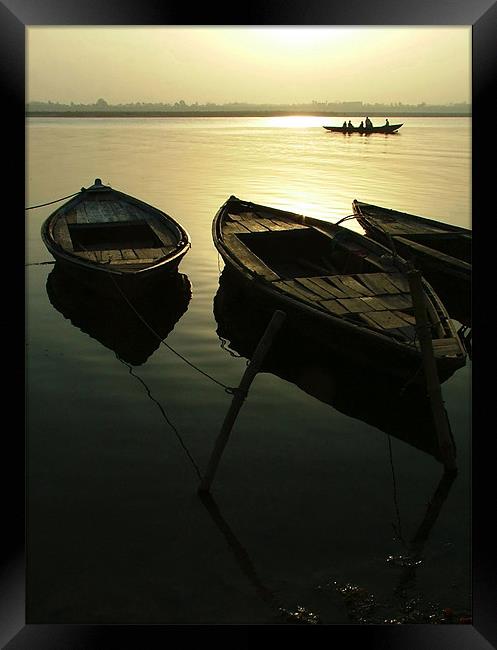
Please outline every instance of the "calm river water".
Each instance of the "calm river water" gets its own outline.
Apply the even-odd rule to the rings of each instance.
[[[52,259],[40,239],[40,225],[56,205],[26,212],[28,478],[27,615],[28,623],[284,623],[302,620],[325,623],[442,622],[446,607],[454,612],[453,622],[470,612],[470,361],[443,383],[442,392],[456,445],[459,472],[453,483],[442,480],[442,466],[430,452],[429,418],[416,420],[422,409],[397,399],[398,386],[360,375],[321,359],[317,342],[293,340],[255,380],[234,429],[213,484],[213,502],[203,503],[195,492],[232,397],[150,336],[125,306],[97,301],[58,278],[53,265],[37,265]],[[192,248],[179,267],[192,289],[168,321],[168,297],[159,295],[147,318],[160,320],[165,312],[166,344],[223,384],[236,387],[246,366],[243,338],[244,311],[229,306],[229,294],[219,283],[223,265],[212,243],[211,224],[216,211],[229,195],[333,221],[350,214],[353,198],[471,228],[471,122],[464,118],[389,118],[405,124],[397,135],[345,136],[324,131],[323,124],[341,124],[344,118],[276,118],[59,119],[34,117],[27,121],[27,206],[69,195],[98,178],[169,213],[191,233]],[[314,359],[312,381],[307,381],[309,359]],[[347,226],[362,232],[354,220]]]

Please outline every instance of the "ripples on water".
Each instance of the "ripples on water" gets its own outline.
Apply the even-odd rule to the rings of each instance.
[[[462,613],[469,611],[469,364],[443,384],[444,398],[458,450],[459,475],[443,500],[410,581],[401,595],[397,589],[405,568],[387,560],[408,555],[398,536],[399,518],[407,541],[418,531],[441,478],[441,465],[400,430],[405,414],[395,412],[390,394],[384,394],[386,412],[366,400],[367,380],[349,388],[338,403],[340,374],[321,375],[319,396],[304,389],[308,369],[292,377],[269,371],[257,376],[222,460],[213,488],[219,514],[205,508],[196,496],[197,478],[191,459],[204,470],[231,397],[161,345],[131,372],[99,330],[98,311],[89,329],[87,303],[74,292],[71,311],[50,299],[51,266],[27,266],[29,499],[28,546],[28,618],[30,622],[281,623],[281,612],[308,622],[343,623],[352,619],[342,590],[319,590],[322,584],[354,585],[387,605],[391,620],[405,620],[406,603],[413,602],[438,623],[443,606]],[[470,227],[470,119],[451,118],[406,118],[398,135],[347,136],[325,132],[322,124],[342,124],[343,118],[29,119],[27,129],[27,205],[40,204],[90,185],[96,177],[171,214],[191,232],[192,249],[179,267],[191,285],[191,299],[165,341],[228,386],[237,385],[247,361],[222,349],[213,302],[219,290],[220,262],[211,237],[212,216],[229,195],[334,221],[350,213],[353,198]],[[50,207],[27,212],[27,263],[50,259],[38,233]],[[137,328],[122,315],[122,327]]]

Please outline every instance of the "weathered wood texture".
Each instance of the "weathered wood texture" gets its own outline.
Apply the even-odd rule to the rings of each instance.
[[[356,315],[365,325],[377,331],[391,332],[395,330],[398,335],[410,341],[415,339],[415,323],[411,293],[403,290],[408,284],[407,279],[399,274],[374,273],[351,276],[344,275],[297,278],[293,280],[279,280],[272,283],[276,288],[292,297],[306,302],[336,316]]]

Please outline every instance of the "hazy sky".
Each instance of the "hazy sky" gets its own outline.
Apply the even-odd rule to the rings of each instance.
[[[471,27],[278,27],[132,27],[63,27],[28,27],[27,32],[27,100],[51,101],[65,103],[93,103],[100,97],[113,104],[139,101],[173,103],[177,101],[226,103],[236,101],[255,103],[290,103],[334,100],[417,104],[423,102],[431,104],[471,101]]]

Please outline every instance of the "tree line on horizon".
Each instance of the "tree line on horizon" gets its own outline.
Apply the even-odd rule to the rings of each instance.
[[[129,112],[170,112],[201,111],[205,112],[214,111],[222,112],[241,111],[274,111],[301,110],[336,112],[343,114],[357,112],[366,114],[370,112],[412,112],[435,113],[439,112],[450,113],[471,113],[471,104],[463,102],[437,105],[423,102],[418,104],[405,104],[401,102],[391,103],[365,103],[361,101],[346,101],[322,102],[314,100],[308,103],[286,104],[258,104],[242,102],[234,102],[218,104],[212,102],[187,104],[183,99],[172,103],[161,103],[139,102],[115,104],[109,104],[104,98],[99,98],[94,104],[77,104],[73,102],[67,104],[49,101],[31,101],[26,104],[26,112]]]

